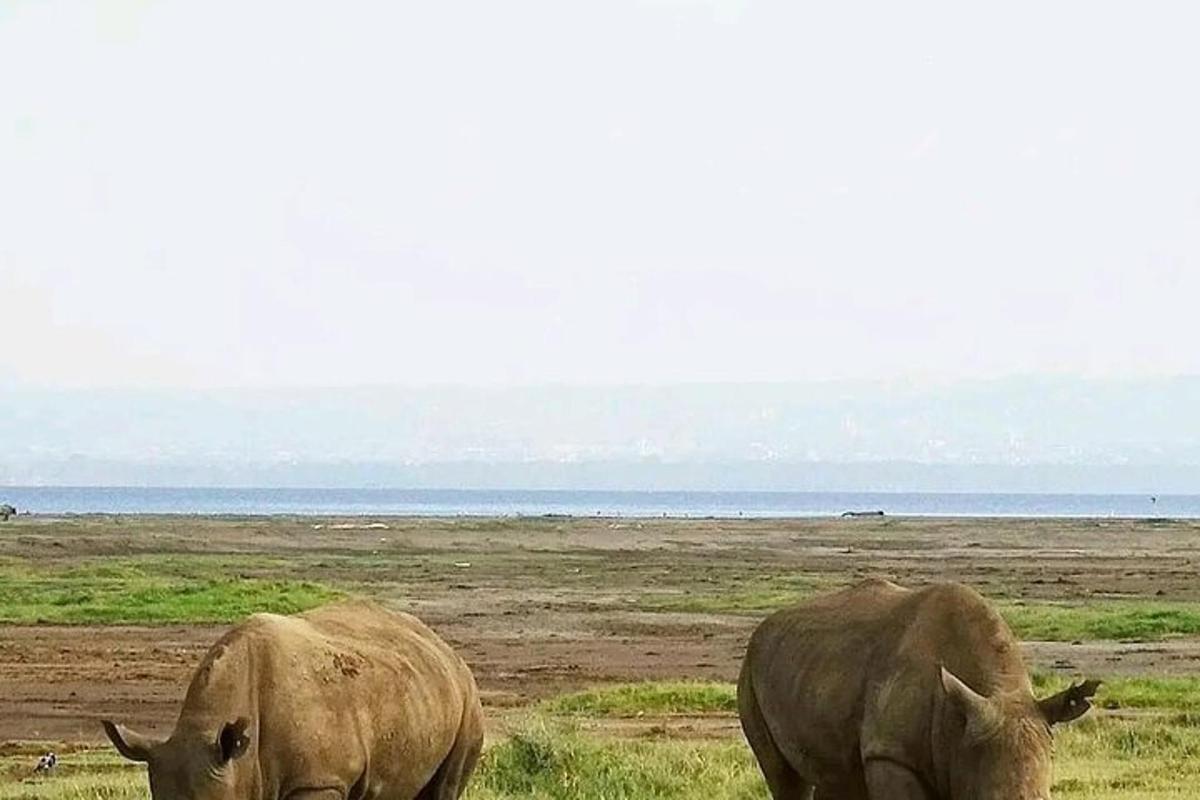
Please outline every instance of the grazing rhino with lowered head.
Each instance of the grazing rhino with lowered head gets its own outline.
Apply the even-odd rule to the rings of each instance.
[[[1087,711],[1099,682],[1089,681],[1044,700],[1035,700],[1018,642],[1000,616],[974,591],[958,584],[943,584],[912,591],[886,581],[871,580],[779,612],[766,619],[752,635],[739,679],[738,702],[741,724],[775,800],[1049,800],[1051,780],[1051,726],[1077,718]]]
[[[154,741],[107,721],[102,724],[114,745],[125,757],[147,763],[153,800],[452,800],[460,796],[480,753],[483,737],[482,707],[471,671],[449,646],[416,618],[363,602],[333,604],[295,617],[255,614],[223,636],[207,653],[190,683],[175,730],[166,741]]]

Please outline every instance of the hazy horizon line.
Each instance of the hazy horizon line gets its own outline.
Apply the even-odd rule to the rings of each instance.
[[[1181,380],[1200,380],[1200,372],[1156,372],[1113,374],[1091,374],[1080,371],[1029,371],[982,375],[955,375],[912,373],[871,377],[826,377],[780,380],[774,379],[626,381],[563,381],[559,380],[510,382],[488,381],[474,382],[464,381],[328,383],[167,383],[91,384],[45,383],[0,376],[0,388],[40,391],[134,391],[178,391],[223,392],[291,390],[298,391],[427,390],[452,389],[482,390],[537,389],[605,389],[820,386],[839,385],[926,385],[985,384],[1012,381],[1056,381],[1060,380],[1103,383],[1164,382]]]
[[[738,488],[724,489],[702,488],[559,488],[537,487],[522,488],[500,487],[412,486],[263,485],[103,484],[62,483],[10,484],[0,483],[0,490],[125,490],[273,492],[358,492],[371,493],[400,492],[450,494],[516,493],[535,494],[589,494],[718,495],[868,495],[875,496],[898,495],[995,496],[1036,496],[1047,497],[1070,496],[1149,497],[1159,498],[1200,497],[1200,491],[1190,492],[1167,491],[1163,492],[1126,491],[1036,491],[893,489],[790,489],[770,488],[758,489]]]

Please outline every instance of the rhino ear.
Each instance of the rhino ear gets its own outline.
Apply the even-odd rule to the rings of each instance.
[[[973,690],[943,665],[940,669],[941,684],[944,692],[965,717],[968,736],[976,740],[986,738],[999,728],[1002,721],[999,712],[987,698]]]
[[[107,735],[118,751],[126,758],[134,761],[145,762],[149,760],[151,752],[157,743],[147,737],[107,720],[102,720],[102,724]]]
[[[245,718],[241,718],[227,724],[223,727],[218,737],[217,750],[220,763],[224,764],[244,754],[248,747],[250,740],[248,730],[250,722]]]
[[[1086,680],[1050,697],[1038,701],[1038,705],[1041,712],[1048,724],[1053,725],[1072,721],[1086,713],[1091,707],[1090,699],[1094,696],[1101,682],[1097,680]]]

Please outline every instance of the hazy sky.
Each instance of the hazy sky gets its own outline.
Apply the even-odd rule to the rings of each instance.
[[[979,5],[706,2],[479,2],[475,3],[61,2],[0,2],[0,372],[19,383],[220,385],[794,380],[875,375],[986,375],[1051,371],[1113,375],[1200,373],[1200,193],[1199,14],[1191,4],[1005,3],[984,11]]]

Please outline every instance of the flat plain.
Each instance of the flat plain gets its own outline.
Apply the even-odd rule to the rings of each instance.
[[[204,651],[229,624],[256,610],[293,612],[344,596],[368,596],[419,615],[458,648],[478,676],[490,717],[490,749],[467,797],[766,798],[733,714],[731,686],[750,630],[769,610],[874,575],[912,586],[953,579],[972,585],[995,603],[1024,642],[1031,671],[1047,691],[1075,675],[1105,679],[1096,715],[1059,736],[1056,796],[1086,798],[1168,798],[1200,796],[1200,522],[1167,520],[935,519],[908,518],[772,520],[561,518],[480,519],[78,516],[57,518],[33,516],[0,523],[0,799],[146,797],[144,775],[107,752],[98,720],[109,716],[162,735],[169,731],[190,674]],[[29,774],[38,753],[59,751],[62,766],[48,778]]]

